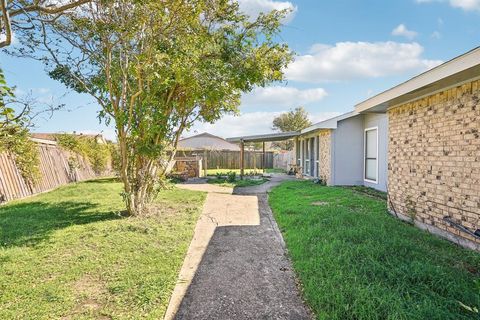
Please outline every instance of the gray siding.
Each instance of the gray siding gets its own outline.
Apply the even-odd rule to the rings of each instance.
[[[378,127],[378,176],[377,183],[372,183],[364,180],[364,185],[370,187],[383,191],[387,191],[387,186],[388,146],[388,116],[384,113],[382,114],[372,113],[364,115],[364,129],[374,127]],[[362,167],[363,165],[363,151],[362,153]],[[364,134],[362,131],[362,139]],[[363,168],[362,170],[362,176],[363,174]],[[362,143],[363,146],[363,140]]]
[[[337,129],[333,131],[332,162],[332,185],[363,185],[363,138],[364,122],[363,115],[358,115],[338,122]]]

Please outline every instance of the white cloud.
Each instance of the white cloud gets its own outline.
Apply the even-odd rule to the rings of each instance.
[[[440,32],[439,31],[435,31],[431,34],[431,38],[439,40],[437,39],[441,39],[442,36]]]
[[[480,0],[429,0],[416,0],[417,3],[424,3],[443,2],[447,2],[453,7],[462,9],[466,11],[480,11]]]
[[[435,60],[430,60],[422,58],[424,49],[419,43],[401,43],[390,41],[388,42],[342,42],[338,43],[333,46],[322,44],[317,44],[312,47],[309,54],[297,57],[295,61],[289,65],[285,72],[287,80],[315,83],[334,81],[345,81],[364,78],[373,78],[396,75],[400,75],[412,72],[420,72],[431,68],[441,63],[443,61]]]
[[[289,108],[310,103],[319,101],[327,96],[327,92],[322,88],[305,89],[305,90],[289,87],[275,86],[264,88],[260,87],[247,94],[242,97],[242,105],[256,107],[262,106],[273,107]]]
[[[254,19],[261,13],[266,13],[270,12],[274,10],[284,10],[288,9],[290,11],[283,22],[286,23],[290,22],[294,17],[298,9],[292,2],[288,1],[259,0],[238,0],[240,10]]]
[[[396,27],[396,28],[392,30],[392,35],[397,36],[402,36],[410,40],[414,38],[418,35],[418,33],[412,30],[410,30],[403,24],[401,24]]]
[[[192,129],[187,133],[183,136],[189,136],[194,134],[206,132],[226,138],[245,135],[253,135],[273,132],[272,131],[272,124],[273,118],[287,111],[281,111],[277,112],[256,112],[244,113],[239,116],[230,115],[226,115],[214,124],[204,123],[196,123]],[[311,121],[315,123],[341,114],[337,112],[322,112],[309,115],[311,120]]]
[[[460,8],[466,11],[480,11],[480,0],[450,0],[450,5],[453,7]]]
[[[11,44],[9,45],[13,46],[17,45],[19,43],[17,38],[14,32],[13,31],[11,38]],[[0,41],[5,41],[6,39],[6,34],[2,33],[0,35]]]

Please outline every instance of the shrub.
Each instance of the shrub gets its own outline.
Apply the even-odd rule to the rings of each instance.
[[[95,137],[79,136],[72,134],[61,134],[56,137],[59,146],[69,151],[80,155],[86,158],[92,167],[92,168],[96,174],[102,174],[108,167],[109,161],[115,164],[117,159],[115,159],[116,149],[113,145],[98,143]]]
[[[236,180],[236,172],[232,171],[230,172],[228,172],[227,175],[227,181],[231,183],[235,182]]]

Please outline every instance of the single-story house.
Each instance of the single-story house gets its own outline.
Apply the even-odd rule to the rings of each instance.
[[[360,114],[354,111],[315,124],[301,131],[295,139],[295,147],[297,158],[297,164],[305,177],[319,178],[328,185],[363,185],[383,191],[387,191],[387,138],[388,124],[386,114]]]
[[[229,142],[222,138],[205,132],[200,134],[185,138],[179,140],[177,148],[179,150],[191,151],[198,150],[220,150],[241,151],[238,145]]]
[[[390,211],[403,218],[412,220],[420,227],[447,238],[464,246],[480,250],[480,80],[480,47],[479,47],[417,76],[356,105],[355,112],[368,115],[373,113],[386,116],[388,123],[388,160],[388,169],[387,180]]]
[[[390,212],[403,219],[408,219],[420,227],[469,248],[480,250],[480,46],[356,105],[354,111],[315,124],[299,132],[292,132],[285,135],[271,134],[235,138],[241,141],[269,141],[285,139],[295,139],[296,164],[306,177],[318,177],[330,185],[363,185],[388,192],[388,204]]]

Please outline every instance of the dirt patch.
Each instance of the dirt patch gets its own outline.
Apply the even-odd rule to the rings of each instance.
[[[328,202],[318,201],[314,201],[316,202],[312,202],[311,205],[316,206],[323,206],[328,205]]]
[[[73,289],[75,293],[77,303],[69,315],[63,317],[64,320],[77,318],[82,315],[88,315],[93,316],[97,319],[110,319],[110,317],[101,314],[101,310],[105,302],[105,298],[107,294],[105,283],[97,277],[87,274],[73,283]]]

